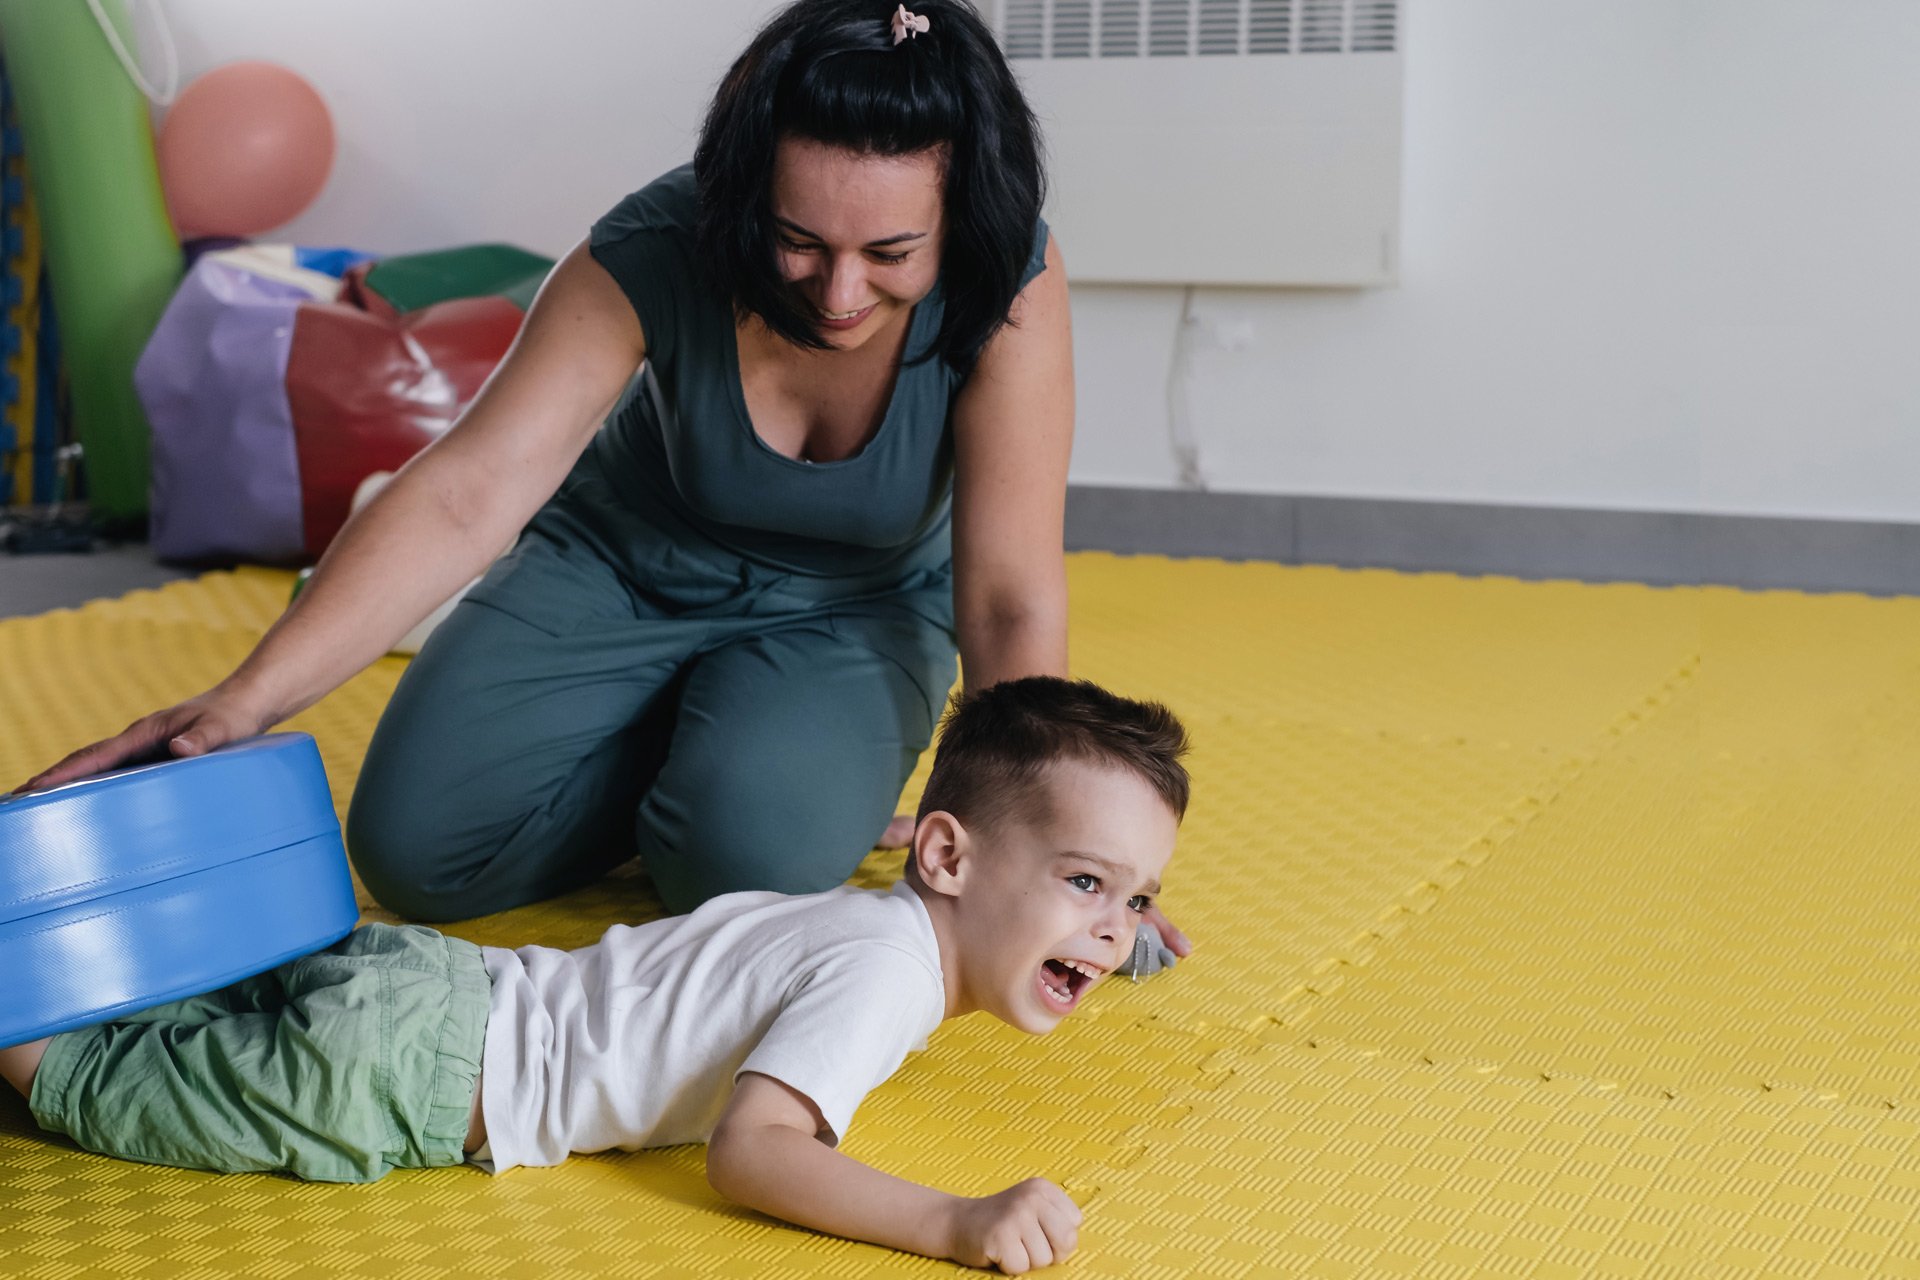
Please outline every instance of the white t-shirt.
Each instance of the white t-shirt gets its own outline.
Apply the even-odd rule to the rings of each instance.
[[[813,1100],[829,1128],[824,1140],[837,1145],[861,1099],[925,1042],[945,1014],[945,993],[936,938],[926,908],[904,880],[887,892],[846,887],[806,896],[747,891],[714,898],[692,913],[633,926],[615,925],[597,943],[571,952],[545,947],[481,948],[493,986],[483,1060],[482,1106],[489,1141],[472,1161],[497,1173],[519,1165],[553,1165],[575,1153],[707,1141],[742,1071],[774,1076]]]

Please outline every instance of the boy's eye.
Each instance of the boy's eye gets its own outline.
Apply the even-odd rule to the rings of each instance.
[[[1128,905],[1130,909],[1137,913],[1143,913],[1152,906],[1152,899],[1145,895],[1137,895],[1129,900]]]
[[[1068,883],[1072,884],[1076,887],[1090,892],[1097,891],[1101,883],[1097,876],[1087,873],[1080,873],[1067,878]]]

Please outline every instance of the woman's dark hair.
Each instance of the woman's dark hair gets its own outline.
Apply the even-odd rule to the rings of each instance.
[[[1031,252],[1045,185],[1037,123],[989,29],[966,0],[920,0],[911,10],[929,19],[929,30],[895,45],[890,21],[898,0],[798,0],[772,16],[724,77],[706,116],[695,155],[701,257],[741,314],[757,315],[777,334],[803,348],[826,349],[808,310],[797,304],[780,270],[770,201],[776,145],[783,136],[796,136],[866,154],[897,156],[945,147],[945,244],[942,263],[944,321],[926,351],[907,354],[910,364],[940,356],[961,373],[969,372],[989,339],[1005,324]]]
[[[1164,705],[1121,697],[1092,682],[1033,675],[957,696],[943,720],[940,741],[916,820],[935,810],[948,812],[972,826],[985,830],[1008,818],[1034,820],[1046,817],[1048,795],[1043,784],[1049,767],[1063,760],[1130,771],[1151,785],[1177,819],[1185,818],[1191,782],[1180,758],[1188,751],[1188,735],[1179,720]]]

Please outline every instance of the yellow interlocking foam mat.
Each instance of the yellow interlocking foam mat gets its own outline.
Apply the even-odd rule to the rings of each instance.
[[[863,1107],[846,1149],[899,1174],[976,1195],[1038,1173],[1059,1181],[1087,1210],[1080,1251],[1060,1272],[1090,1276],[1920,1276],[1920,733],[1920,600],[1588,585],[1084,555],[1070,559],[1076,673],[1173,704],[1194,730],[1195,799],[1163,899],[1199,949],[1168,976],[1106,986],[1053,1035],[1037,1039],[976,1018],[948,1025]],[[37,1131],[13,1095],[0,1100],[0,1273],[24,1276],[873,1276],[955,1274],[957,1267],[802,1232],[725,1204],[706,1187],[699,1147],[591,1158],[492,1179],[469,1169],[397,1174],[369,1188],[175,1172],[89,1156]],[[0,626],[0,776],[11,780],[225,673],[280,610],[289,575],[241,570]],[[458,927],[478,942],[584,944],[612,922],[659,912],[644,877],[629,870],[568,898]],[[342,810],[373,725],[404,664],[387,658],[292,723],[318,737]],[[875,853],[857,879],[881,886],[898,874],[900,854]]]

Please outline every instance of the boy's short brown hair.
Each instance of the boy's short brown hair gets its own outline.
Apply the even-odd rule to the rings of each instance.
[[[1036,676],[1007,681],[956,697],[945,716],[935,759],[917,817],[942,810],[981,830],[1009,818],[1044,818],[1047,796],[1042,782],[1048,767],[1061,760],[1131,770],[1153,787],[1177,819],[1185,817],[1191,781],[1180,760],[1190,745],[1184,727],[1165,705],[1123,698],[1090,681]]]

